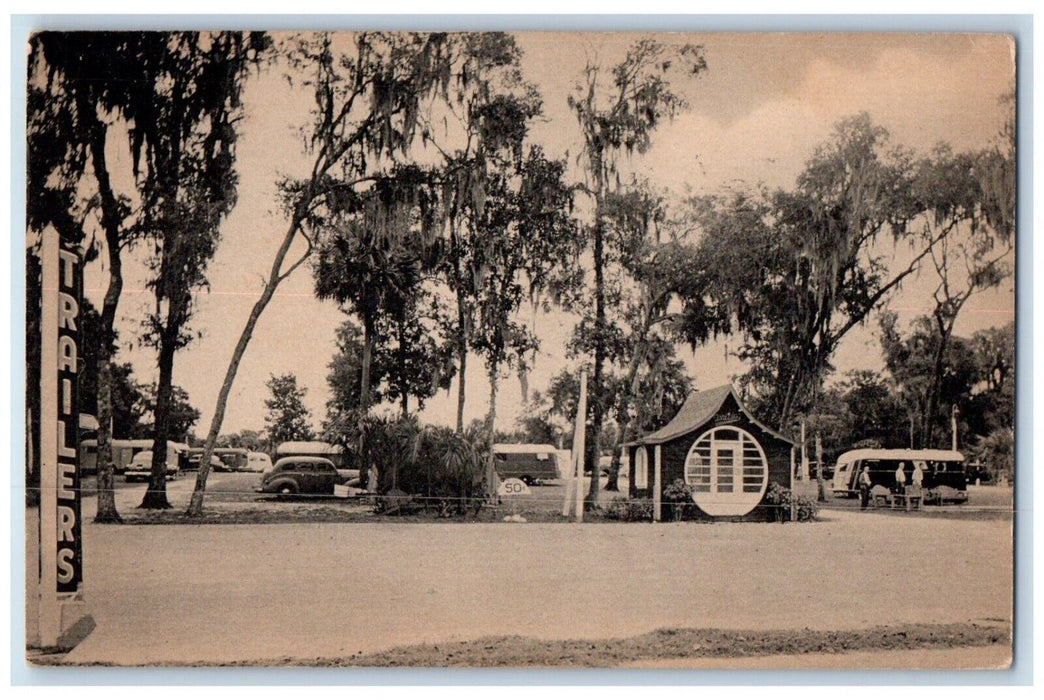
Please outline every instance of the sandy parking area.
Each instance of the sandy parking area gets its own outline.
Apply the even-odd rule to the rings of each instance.
[[[304,659],[366,653],[398,645],[513,633],[547,639],[627,636],[666,626],[741,629],[844,629],[905,622],[957,622],[988,618],[1010,620],[1012,580],[1011,522],[905,518],[859,512],[830,512],[824,522],[796,525],[744,523],[698,524],[332,524],[117,526],[86,525],[86,595],[98,628],[67,657],[70,662],[136,663],[246,660],[290,656]]]

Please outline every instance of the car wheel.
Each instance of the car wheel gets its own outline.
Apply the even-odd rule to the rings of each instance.
[[[297,493],[297,488],[293,485],[289,483],[285,483],[278,488],[278,493],[283,496],[288,496],[293,495]]]
[[[533,479],[529,476],[522,476],[521,481],[528,486],[532,486],[534,483]]]

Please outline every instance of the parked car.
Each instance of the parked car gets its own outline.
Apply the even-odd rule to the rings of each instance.
[[[252,472],[265,472],[272,468],[272,461],[268,454],[260,452],[249,452],[248,457],[246,470]]]
[[[280,458],[271,469],[263,474],[257,492],[287,495],[301,494],[314,495],[333,495],[335,485],[343,485],[358,477],[358,470],[338,470],[329,459],[318,457],[297,456]]]
[[[181,463],[181,470],[194,471],[198,470],[202,459],[202,452],[192,452],[184,454]],[[210,466],[212,471],[223,471],[227,469],[226,465],[216,455],[212,455],[210,461]]]
[[[353,454],[342,446],[319,441],[287,441],[279,444],[276,448],[273,458],[277,460],[286,457],[300,456],[309,457],[321,457],[329,460],[339,469],[345,469],[355,462]]]
[[[152,458],[153,454],[152,450],[144,450],[135,455],[125,470],[125,480],[129,482],[139,480],[148,480],[151,474]],[[167,480],[175,480],[180,474],[180,467],[178,458],[172,449],[168,449],[168,455],[166,476]]]
[[[241,448],[215,447],[212,454],[218,461],[211,460],[211,470],[222,472],[235,471],[248,471],[248,450]],[[200,447],[188,448],[188,458],[193,464],[193,468],[198,468],[204,448]]]

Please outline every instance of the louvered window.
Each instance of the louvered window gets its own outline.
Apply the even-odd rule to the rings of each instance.
[[[718,427],[705,432],[693,444],[688,453],[685,464],[685,479],[693,492],[693,499],[700,508],[709,515],[745,515],[755,507],[766,490],[768,478],[768,464],[763,450],[751,434],[741,428],[731,427]]]

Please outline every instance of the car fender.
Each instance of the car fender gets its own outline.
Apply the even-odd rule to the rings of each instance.
[[[290,486],[295,493],[299,493],[301,489],[299,484],[296,479],[286,477],[274,479],[266,484],[264,488],[265,492],[278,492],[286,486]]]

